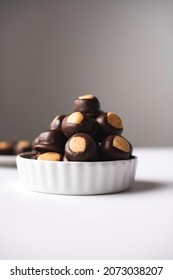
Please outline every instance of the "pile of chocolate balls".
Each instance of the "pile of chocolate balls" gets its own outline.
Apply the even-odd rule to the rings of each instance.
[[[31,157],[37,160],[62,161],[111,161],[128,159],[132,157],[132,146],[129,141],[122,136],[123,128],[122,120],[116,113],[110,112],[105,112],[100,109],[100,103],[97,97],[91,94],[87,94],[78,97],[74,102],[73,107],[73,112],[68,115],[57,115],[50,124],[49,130],[41,133],[33,142],[33,147],[35,154]]]

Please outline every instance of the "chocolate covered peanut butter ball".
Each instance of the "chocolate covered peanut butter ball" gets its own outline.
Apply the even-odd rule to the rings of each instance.
[[[26,140],[20,140],[18,141],[17,141],[14,147],[14,154],[17,155],[21,153],[28,152],[32,151],[32,145],[30,141]]]
[[[38,135],[32,142],[32,148],[35,149],[35,147],[38,143]]]
[[[121,118],[115,113],[111,112],[103,112],[97,116],[96,119],[96,120],[98,124],[98,129],[97,136],[99,140],[103,140],[106,136],[115,134],[120,135],[122,134],[123,130],[123,126]]]
[[[64,154],[64,147],[67,140],[67,139],[64,135],[60,130],[47,130],[49,131],[42,132],[38,137],[37,142],[34,147],[35,150],[40,152],[42,153],[48,151],[53,151]]]
[[[21,157],[25,158],[34,159],[36,160],[40,154],[40,153],[36,151],[32,151],[30,152],[26,152],[21,154]]]
[[[79,96],[74,102],[73,107],[74,111],[78,111],[88,115],[88,116],[93,117],[97,116],[100,112],[100,103],[99,101],[94,95],[90,94],[86,94],[86,95]]]
[[[96,159],[97,157],[98,148],[97,145],[91,136],[87,134],[83,133],[78,133],[74,135],[73,135],[67,142],[65,146],[65,158],[69,161],[92,161]]]
[[[14,142],[8,141],[0,141],[0,155],[13,155],[14,153]]]
[[[132,146],[127,139],[126,140],[123,136],[115,135],[108,135],[103,141],[100,147],[100,149],[102,156],[104,160],[120,160],[129,159],[131,155],[132,151]]]
[[[66,116],[67,115],[57,115],[52,121],[50,125],[50,130],[58,129],[61,130],[61,124],[63,120]]]
[[[84,114],[80,112],[75,112],[67,116],[63,119],[61,127],[62,131],[67,138],[71,137],[73,134],[80,133],[86,133],[92,136],[95,136],[97,129],[98,124],[97,123],[96,121],[85,114]]]

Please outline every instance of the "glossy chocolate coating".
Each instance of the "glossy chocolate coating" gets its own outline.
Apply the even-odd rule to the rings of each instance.
[[[30,151],[32,152],[28,152],[20,154],[21,157],[31,159],[35,159],[36,160],[40,154],[39,152],[35,151]]]
[[[34,147],[38,144],[38,135],[32,142],[32,148],[35,149]]]
[[[100,151],[103,159],[106,160],[120,160],[129,159],[132,153],[132,145],[124,137],[115,135],[108,135],[103,141],[100,146]],[[119,148],[114,146],[113,143],[115,137],[119,137],[120,140],[127,143],[126,148],[129,147],[129,149],[125,149],[123,152],[123,150]]]
[[[106,136],[115,134],[120,135],[121,135],[123,131],[123,127],[116,127],[112,125],[108,122],[108,114],[110,113],[104,112],[103,112],[97,116],[96,119],[96,120],[98,124],[97,137],[96,135],[97,140],[98,140],[102,141]]]
[[[67,142],[65,146],[65,157],[67,161],[93,161],[97,159],[98,151],[98,146],[90,135],[83,133],[80,133],[73,135]],[[70,145],[70,141],[76,137],[83,138],[86,145],[84,151],[76,152],[73,151],[75,150],[71,150]]]
[[[77,98],[74,102],[73,107],[74,111],[79,111],[83,113],[89,115],[87,116],[93,117],[97,116],[100,112],[100,103],[98,99],[94,96],[92,97],[94,98],[86,99],[80,99],[80,97]]]
[[[40,152],[53,151],[64,154],[64,147],[67,139],[66,138],[63,133],[59,130],[47,130],[49,131],[42,132],[38,137],[38,141],[36,145],[35,144],[34,149]]]
[[[96,121],[85,114],[79,112],[80,116],[81,114],[83,118],[79,123],[68,122],[68,118],[70,115],[65,117],[62,122],[61,128],[64,135],[68,138],[77,133],[85,133],[91,135],[93,138],[96,134],[98,125]]]
[[[17,155],[21,153],[28,152],[32,151],[32,145],[30,141],[26,140],[19,140],[21,141],[17,141],[14,147],[14,154]]]
[[[0,141],[0,155],[13,155],[14,153],[14,147],[15,143],[12,141]]]
[[[50,125],[50,130],[58,129],[61,130],[61,124],[63,120],[66,116],[67,115],[57,115],[52,121]]]

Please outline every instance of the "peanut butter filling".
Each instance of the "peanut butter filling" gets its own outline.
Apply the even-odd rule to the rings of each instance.
[[[124,152],[128,152],[130,151],[130,147],[129,144],[123,137],[119,136],[115,136],[113,140],[113,141],[112,145],[116,148],[117,148],[122,151]]]
[[[83,119],[83,115],[79,112],[75,112],[71,114],[67,117],[67,123],[80,124]]]
[[[110,112],[108,113],[107,114],[107,120],[109,124],[116,128],[121,129],[122,127],[122,121],[120,117],[116,114],[111,112]]]
[[[94,97],[95,96],[91,94],[87,94],[87,95],[80,96],[77,98],[81,100],[86,99],[93,99]]]
[[[76,153],[83,152],[86,150],[86,141],[83,137],[77,136],[75,137],[74,137],[70,140],[69,145],[69,147],[71,151]]]
[[[54,161],[60,161],[61,159],[61,155],[59,153],[53,152],[47,152],[45,153],[44,153],[38,156],[37,160],[41,160]]]
[[[30,146],[30,142],[26,140],[20,140],[22,141],[18,141],[17,146],[21,147],[22,148],[26,148]]]

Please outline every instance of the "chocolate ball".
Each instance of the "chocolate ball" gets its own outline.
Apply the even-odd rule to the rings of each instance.
[[[30,141],[26,140],[19,140],[21,141],[17,141],[14,148],[14,152],[16,155],[21,153],[28,152],[32,151],[32,145]]]
[[[65,157],[67,160],[68,161],[91,161],[96,160],[97,156],[98,149],[97,145],[91,136],[87,134],[83,133],[78,133],[74,135],[67,141],[67,142],[65,146]]]
[[[67,116],[63,119],[61,127],[62,131],[66,137],[70,138],[73,134],[80,133],[86,133],[92,136],[93,137],[95,136],[97,129],[97,122],[93,119],[88,116],[87,115],[80,112],[75,112]]]
[[[115,135],[110,135],[106,137],[101,144],[100,149],[101,154],[104,160],[120,160],[129,159],[131,155],[132,151],[132,146],[127,139],[126,140],[123,136]]]
[[[36,151],[32,151],[30,152],[26,152],[22,154],[21,153],[21,157],[31,159],[35,159],[35,161],[40,154],[40,153]]]
[[[34,149],[42,153],[42,152],[53,151],[64,154],[64,147],[67,140],[63,133],[59,130],[47,130],[49,131],[42,132],[38,137],[38,141],[34,147]]]
[[[74,111],[78,111],[88,115],[91,117],[93,117],[97,116],[100,112],[100,103],[99,101],[94,95],[90,94],[85,94],[87,95],[79,96],[74,102],[73,107]]]
[[[34,150],[34,148],[38,143],[38,135],[32,142],[32,147]]]
[[[14,153],[14,142],[10,141],[0,141],[0,155],[13,155]]]
[[[50,125],[50,130],[58,129],[61,130],[61,124],[63,120],[66,116],[67,115],[57,115],[52,121]]]
[[[97,124],[98,122],[98,127],[97,136],[98,140],[103,140],[106,136],[115,134],[117,135],[121,135],[123,131],[123,126],[121,118],[116,114],[112,112],[103,112],[96,117]]]

